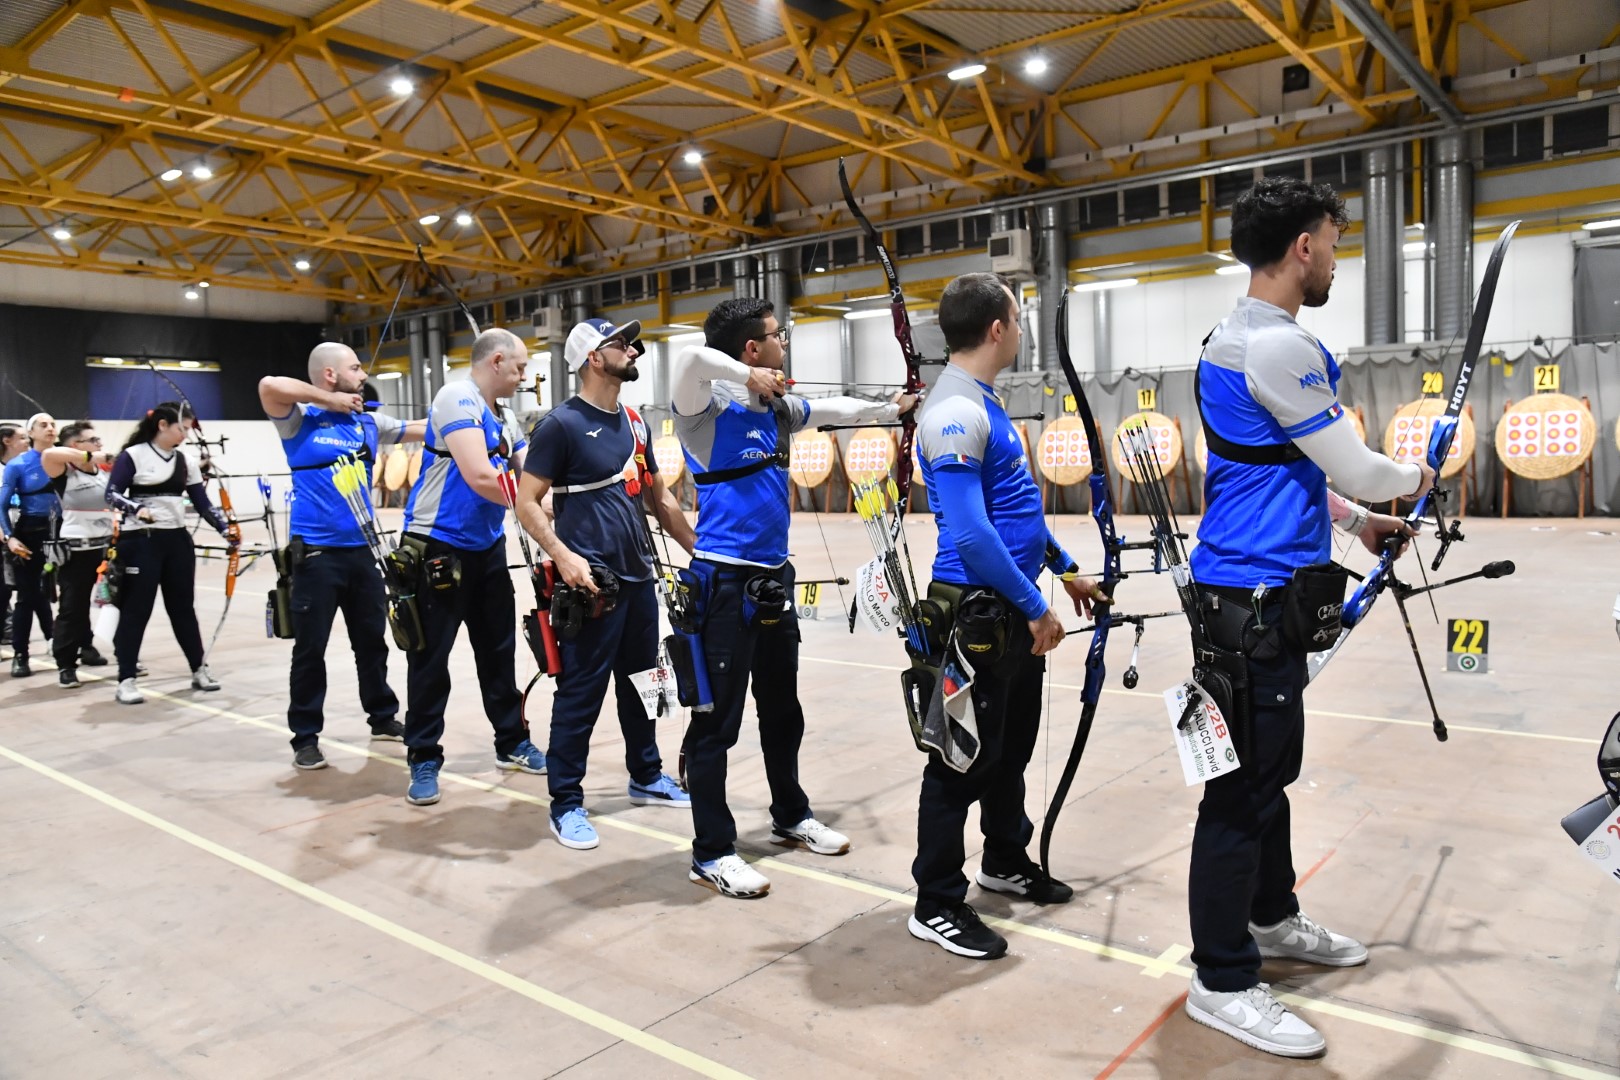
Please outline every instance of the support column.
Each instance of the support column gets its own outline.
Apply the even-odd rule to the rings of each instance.
[[[780,249],[766,251],[763,262],[764,295],[773,305],[780,326],[788,326],[791,322],[791,280],[788,270],[787,252]],[[790,347],[784,358],[784,374],[791,379],[793,355]]]
[[[733,288],[733,298],[752,298],[761,296],[758,280],[757,260],[751,255],[740,255],[733,258],[732,265],[734,279]]]
[[[1364,151],[1364,203],[1363,212],[1365,232],[1364,262],[1366,297],[1364,311],[1365,345],[1394,344],[1403,340],[1402,316],[1403,218],[1401,210],[1401,185],[1398,164],[1398,149],[1393,146],[1382,146]]]
[[[428,404],[432,403],[438,392],[445,385],[445,336],[442,329],[443,317],[435,312],[424,317],[425,325],[425,360],[426,376],[424,383]]]
[[[407,416],[414,417],[422,407],[417,401],[427,391],[428,385],[427,379],[425,334],[422,318],[414,318],[407,321],[407,329],[410,365],[407,389],[402,404],[408,406]]]
[[[1109,374],[1112,369],[1111,290],[1100,290],[1092,293],[1094,358],[1093,372],[1099,377]]]
[[[1434,181],[1429,185],[1432,212],[1428,215],[1434,246],[1435,340],[1448,340],[1466,329],[1472,312],[1473,188],[1472,164],[1467,153],[1467,132],[1447,131],[1433,137]]]
[[[1037,294],[1039,309],[1039,357],[1037,363],[1042,371],[1059,374],[1061,367],[1058,357],[1056,330],[1061,298],[1068,287],[1068,199],[1041,206],[1038,210],[1040,263],[1037,267]]]
[[[542,304],[559,312],[560,334],[547,344],[551,354],[545,399],[551,401],[552,408],[567,397],[568,371],[562,348],[573,325],[567,317],[568,309],[564,306],[565,294],[561,292],[543,293]]]
[[[567,317],[565,321],[564,341],[575,325],[592,317],[590,288],[584,286],[575,286],[568,291]],[[574,392],[574,382],[561,347],[553,352],[552,370],[555,382],[552,388],[552,399],[554,406],[570,398]]]
[[[852,321],[841,317],[838,321],[839,329],[839,370],[844,392],[849,393],[856,381],[856,366],[854,352],[854,330]]]

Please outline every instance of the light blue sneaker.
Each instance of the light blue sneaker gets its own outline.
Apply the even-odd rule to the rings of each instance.
[[[407,793],[407,802],[414,805],[430,805],[438,802],[440,798],[438,775],[443,763],[436,760],[426,760],[417,762],[410,767],[412,780]]]
[[[647,785],[640,784],[633,780],[628,785],[629,802],[634,806],[653,805],[661,805],[679,808],[690,808],[691,802],[689,794],[679,786],[677,781],[665,774],[660,774],[656,780]]]
[[[562,845],[569,848],[583,850],[593,849],[598,846],[599,839],[594,827],[588,822],[588,812],[582,808],[575,808],[565,812],[560,818],[551,818],[550,829]]]
[[[497,764],[500,769],[506,771],[519,771],[536,775],[545,775],[547,768],[544,753],[526,738],[509,755],[497,755]]]

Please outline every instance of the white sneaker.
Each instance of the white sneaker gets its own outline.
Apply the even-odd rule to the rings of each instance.
[[[135,677],[119,681],[115,694],[116,701],[121,704],[130,705],[143,703],[145,699],[143,694],[139,691]]]
[[[732,854],[711,861],[701,863],[694,861],[689,872],[689,880],[714,890],[722,895],[738,898],[754,898],[766,895],[771,887],[768,879],[754,869],[738,855]]]
[[[1369,953],[1365,946],[1351,938],[1330,931],[1300,912],[1272,926],[1261,927],[1251,923],[1249,929],[1257,944],[1263,957],[1292,959],[1313,964],[1340,967],[1357,966],[1367,962]]]
[[[200,666],[192,672],[191,683],[193,689],[200,691],[216,691],[220,689],[220,685],[213,677],[206,664]]]
[[[1273,996],[1268,985],[1263,983],[1243,991],[1229,993],[1206,990],[1195,975],[1191,982],[1184,1011],[1194,1021],[1224,1033],[1248,1045],[1274,1055],[1296,1058],[1313,1057],[1322,1054],[1326,1048],[1325,1038],[1315,1029],[1290,1011]]]
[[[833,856],[845,854],[850,848],[849,838],[811,817],[807,817],[797,825],[789,828],[773,824],[771,842],[783,846],[804,847],[816,854]]]

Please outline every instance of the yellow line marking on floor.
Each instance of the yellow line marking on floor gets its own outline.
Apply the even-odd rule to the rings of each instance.
[[[1355,1007],[1279,991],[1277,996],[1291,1005],[1397,1033],[1402,1033],[1495,1059],[1514,1062],[1578,1080],[1614,1080],[1620,1073],[1609,1073],[1411,1021],[1396,1019]],[[995,928],[1107,959],[1135,965],[1154,977],[1173,974],[1190,979],[1195,969],[1178,964],[1191,950],[1174,943],[1157,957],[1085,938],[1074,933],[981,914],[982,921]],[[765,856],[749,860],[766,869],[909,906],[915,905],[915,896],[891,888]],[[549,799],[449,771],[441,772],[441,779],[517,801],[548,807]],[[689,850],[691,839],[606,816],[594,818],[597,824],[638,834],[669,844],[679,850]],[[157,691],[145,691],[151,695],[184,707],[212,711],[214,715],[279,732],[285,730],[282,726]],[[405,760],[331,739],[322,745],[392,764],[404,770],[409,768]],[[884,666],[842,661],[825,662],[890,670]],[[1171,956],[1177,950],[1184,950],[1180,956]]]
[[[1447,723],[1448,730],[1489,735],[1518,737],[1570,743],[1586,746],[1598,746],[1602,739],[1536,732],[1473,726]],[[1430,720],[1416,720],[1306,708],[1307,715],[1418,727],[1428,729],[1433,726]],[[810,656],[801,653],[801,659],[827,664],[897,672],[907,669],[897,666]],[[1146,691],[1104,688],[1101,693],[1162,701],[1162,693]],[[1053,682],[1052,688],[1078,691],[1084,688],[1080,685]]]
[[[0,756],[166,834],[297,895],[533,1001],[545,1007],[698,1074],[728,1080],[748,1080],[747,1075],[667,1041],[416,932],[129,803],[0,744]]]
[[[1177,943],[1169,945],[1151,964],[1144,965],[1141,974],[1158,980],[1167,974],[1179,974],[1189,970],[1180,966],[1179,962],[1189,956],[1191,951],[1190,947]]]

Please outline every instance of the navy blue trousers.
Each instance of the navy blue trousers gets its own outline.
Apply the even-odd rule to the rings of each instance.
[[[715,570],[715,584],[708,600],[702,637],[714,702],[711,712],[693,712],[686,738],[688,784],[694,820],[693,859],[707,861],[735,853],[736,825],[726,800],[727,754],[739,737],[750,683],[758,717],[762,755],[772,799],[770,813],[775,824],[791,827],[812,814],[798,777],[798,754],[804,731],[804,714],[797,695],[800,639],[796,608],[775,628],[763,630],[744,625],[742,592],[747,579],[761,572],[779,576],[792,597],[795,577],[791,563],[775,571],[710,564]]]
[[[1307,653],[1282,642],[1279,629],[1267,635],[1273,656],[1249,659],[1252,707],[1249,732],[1238,738],[1241,768],[1205,784],[1192,843],[1189,892],[1192,957],[1201,983],[1212,991],[1239,992],[1259,984],[1261,957],[1247,925],[1274,925],[1299,911],[1291,849],[1291,819],[1286,787],[1298,778],[1302,762]],[[1275,628],[1281,621],[1281,603],[1264,610],[1265,620]],[[1231,649],[1237,642],[1215,641]]]
[[[596,619],[586,619],[575,639],[559,642],[563,673],[556,681],[547,754],[551,815],[555,818],[583,805],[583,783],[591,737],[611,680],[616,690],[618,722],[625,741],[625,764],[631,778],[640,784],[652,784],[663,771],[655,736],[655,721],[647,717],[644,705],[628,676],[654,668],[658,656],[658,602],[655,582],[620,582],[616,609]],[[670,708],[677,707],[671,695]]]
[[[425,639],[425,648],[408,653],[408,697],[404,738],[410,763],[443,759],[442,739],[451,687],[449,658],[461,625],[465,623],[473,653],[484,711],[494,731],[496,754],[508,755],[529,736],[521,712],[521,696],[515,684],[515,599],[503,538],[485,550],[474,551],[456,548],[433,540],[427,544],[427,559],[448,553],[460,561],[459,585],[441,591],[425,585],[418,593],[419,612]]]
[[[336,613],[341,609],[356,662],[360,700],[370,725],[393,719],[399,711],[399,701],[387,682],[386,598],[381,575],[367,547],[310,548],[294,571],[291,588],[291,607],[294,636],[290,667],[288,721],[293,749],[316,743],[324,725],[324,701],[327,689],[326,653]]]

